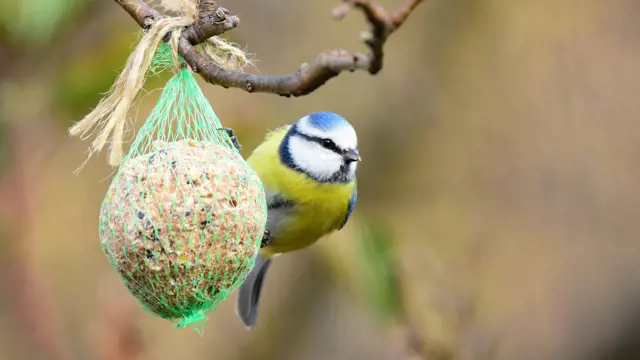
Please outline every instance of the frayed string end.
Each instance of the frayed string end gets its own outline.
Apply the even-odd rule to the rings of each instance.
[[[117,166],[121,163],[124,154],[123,147],[123,138],[126,124],[137,96],[144,85],[146,74],[150,67],[157,48],[167,33],[173,32],[172,38],[179,38],[182,28],[190,23],[189,19],[177,18],[166,18],[157,22],[143,37],[127,61],[124,68],[117,78],[108,93],[89,114],[69,129],[69,135],[77,136],[84,140],[95,132],[99,133],[92,142],[89,156],[102,150],[106,144],[110,143],[108,162],[110,166]]]
[[[178,52],[178,44],[183,28],[193,23],[197,17],[197,1],[191,0],[162,0],[162,6],[175,13],[177,17],[167,17],[158,21],[145,33],[132,53],[127,60],[124,68],[106,95],[92,111],[68,130],[70,135],[84,140],[97,133],[90,146],[88,158],[100,151],[109,143],[108,164],[114,167],[119,166],[124,157],[123,140],[126,125],[138,94],[143,87],[147,71],[156,72],[160,69],[171,67],[177,75],[183,65]],[[214,36],[198,46],[202,53],[222,68],[237,70],[254,64],[243,50],[219,37]],[[164,48],[165,54],[158,54],[164,60],[153,62],[159,46],[171,31],[171,35],[168,44],[168,59]],[[80,170],[86,163],[85,161],[76,172]]]

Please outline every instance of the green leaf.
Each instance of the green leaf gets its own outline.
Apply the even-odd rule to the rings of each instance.
[[[396,269],[396,262],[395,249],[391,237],[389,233],[379,220],[367,222],[360,232],[358,240],[360,259],[363,269],[365,282],[364,286],[375,312],[385,320],[391,321],[402,313],[402,305],[400,295],[399,279]]]

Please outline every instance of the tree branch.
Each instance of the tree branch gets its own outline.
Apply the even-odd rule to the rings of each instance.
[[[156,21],[162,18],[162,15],[156,10],[148,6],[144,1],[138,0],[115,0],[141,27],[145,29],[149,27]]]
[[[238,26],[241,20],[236,16],[232,16],[227,9],[217,6],[215,1],[209,1],[201,0],[199,4],[198,21],[183,31],[183,36],[189,40],[192,45],[195,45],[205,41],[209,38],[213,36],[219,35]]]
[[[240,22],[239,17],[229,15],[229,11],[223,8],[217,6],[215,1],[208,1],[204,0],[199,3],[199,18],[195,23],[184,30],[182,36],[188,40],[193,46],[202,42],[213,36],[219,35],[238,26]],[[147,29],[151,27],[155,22],[163,18],[162,14],[149,6],[142,0],[115,0],[142,28]]]
[[[198,13],[201,14],[207,14],[214,13],[218,7],[217,2],[218,1],[212,0],[199,0],[198,3]]]
[[[389,12],[371,0],[346,0],[333,11],[333,17],[338,20],[346,16],[350,8],[356,8],[363,12],[371,27],[370,31],[362,38],[370,50],[367,54],[359,53],[350,53],[344,50],[333,50],[320,53],[312,64],[302,64],[295,74],[279,76],[261,76],[222,68],[197,51],[194,46],[213,36],[219,35],[238,26],[240,22],[239,18],[230,14],[228,10],[218,6],[215,0],[200,0],[198,6],[199,12],[197,21],[183,31],[179,44],[179,53],[194,71],[203,77],[207,82],[229,88],[238,88],[250,92],[274,93],[284,96],[300,96],[309,94],[344,71],[365,70],[375,76],[383,67],[383,48],[389,36],[399,28],[422,0],[404,0],[403,4],[393,11]],[[147,5],[141,0],[114,0],[134,18],[141,27],[148,28],[156,21],[162,18],[161,14]]]

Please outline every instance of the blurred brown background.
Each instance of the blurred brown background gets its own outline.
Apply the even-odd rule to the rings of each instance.
[[[333,110],[351,120],[359,134],[363,162],[359,171],[359,203],[349,226],[307,250],[279,258],[266,283],[257,327],[247,333],[234,313],[234,295],[211,314],[202,337],[191,330],[179,330],[139,309],[101,253],[97,238],[98,212],[112,173],[103,156],[93,158],[78,176],[72,173],[84,159],[87,143],[67,136],[66,129],[89,111],[111,84],[136,42],[136,23],[112,1],[46,0],[5,0],[0,3],[0,359],[94,359],[98,360],[163,359],[404,359],[625,360],[640,359],[640,220],[640,124],[640,2],[629,0],[604,1],[588,0],[427,0],[387,42],[384,70],[375,78],[363,72],[343,74],[309,96],[289,99],[202,84],[222,123],[236,129],[247,156],[268,129],[292,122],[310,111]],[[331,10],[339,1],[219,1],[243,21],[228,37],[257,55],[260,74],[285,74],[329,48],[363,49],[357,34],[367,26],[356,11],[338,24],[330,19]],[[140,103],[139,126],[160,92],[153,91]],[[161,88],[164,78],[148,81],[148,90]],[[399,1],[381,2],[391,8]]]

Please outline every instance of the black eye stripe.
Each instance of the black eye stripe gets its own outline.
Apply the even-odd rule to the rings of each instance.
[[[340,155],[344,155],[345,151],[337,146],[334,142],[329,139],[319,138],[321,137],[310,136],[305,134],[299,133],[295,134],[310,141],[317,143],[326,148],[335,152]],[[325,140],[327,140],[331,141],[330,144],[325,144]]]

